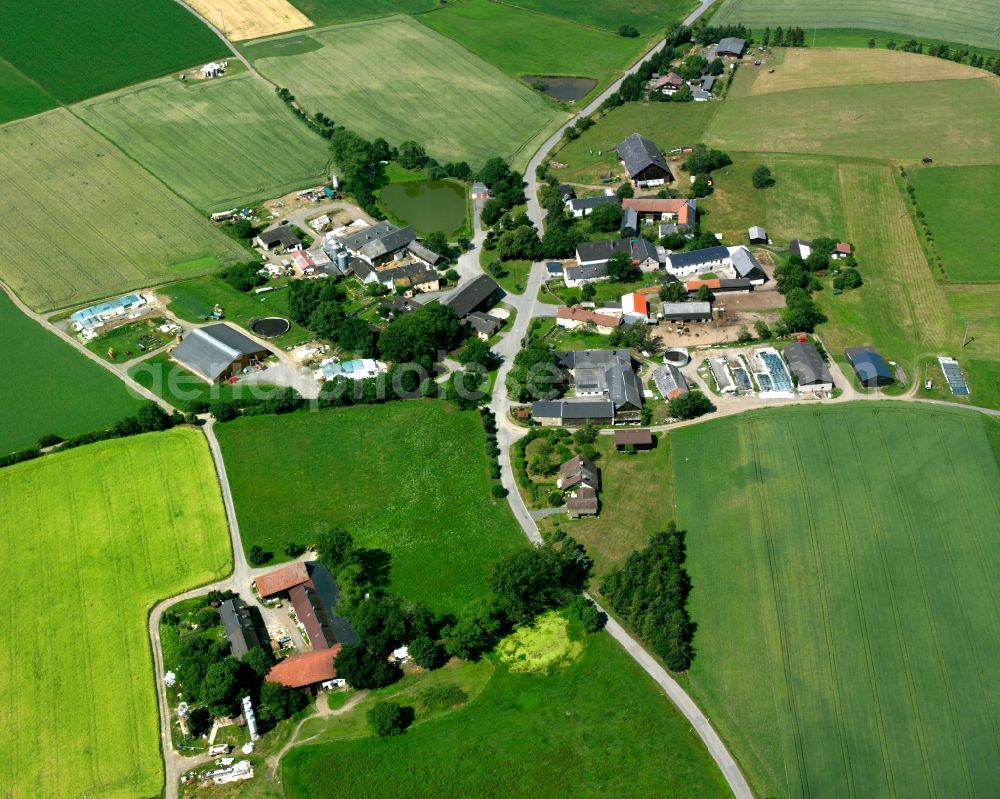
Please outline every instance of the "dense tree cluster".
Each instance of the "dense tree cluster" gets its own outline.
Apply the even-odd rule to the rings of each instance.
[[[378,347],[382,357],[397,364],[414,363],[429,371],[437,359],[438,353],[451,351],[462,339],[462,331],[454,312],[450,307],[437,303],[431,303],[408,313],[397,316],[387,325],[379,338]]]
[[[643,62],[635,73],[625,78],[618,91],[611,94],[602,104],[602,110],[607,110],[621,105],[625,102],[634,102],[642,99],[646,91],[646,86],[654,73],[664,74],[669,72],[681,46],[691,41],[691,30],[682,25],[677,24],[667,30],[663,47]],[[672,99],[658,92],[653,94],[656,100]]]
[[[623,567],[615,568],[603,581],[601,591],[615,611],[636,634],[674,671],[684,671],[689,668],[693,655],[692,641],[695,627],[687,612],[687,602],[692,583],[683,565],[686,559],[685,534],[672,524],[666,531],[653,534],[647,548],[631,553]]]
[[[704,175],[709,174],[715,170],[732,164],[731,158],[725,153],[717,149],[710,149],[703,143],[698,143],[694,147],[692,152],[687,156],[682,165],[683,169],[691,174]]]
[[[699,44],[706,45],[719,42],[723,39],[731,37],[740,38],[748,41],[752,41],[752,31],[741,24],[732,24],[728,25],[707,25],[696,30],[694,37]]]
[[[516,353],[514,363],[507,376],[507,390],[512,399],[519,402],[525,402],[538,399],[551,398],[560,394],[565,384],[565,378],[557,365],[554,353],[541,343],[533,343]]]
[[[619,230],[623,211],[621,205],[614,203],[606,203],[598,206],[592,210],[588,218],[592,229],[601,232],[611,232]]]
[[[268,279],[266,275],[261,275],[261,263],[251,261],[230,268],[220,274],[221,278],[236,290],[243,292],[247,292],[254,288],[265,284]]]
[[[524,180],[522,174],[511,169],[508,163],[500,157],[495,157],[488,160],[474,177],[485,184],[491,191],[493,197],[485,202],[481,214],[483,225],[492,226],[499,221],[505,211],[525,202],[523,186]]]
[[[641,272],[638,267],[633,262],[630,255],[622,252],[615,252],[606,263],[606,268],[609,276],[612,280],[620,282],[630,282],[639,279]]]
[[[712,410],[711,401],[700,391],[693,389],[687,393],[678,396],[670,400],[668,404],[668,411],[672,417],[680,419],[690,419],[699,417]]]

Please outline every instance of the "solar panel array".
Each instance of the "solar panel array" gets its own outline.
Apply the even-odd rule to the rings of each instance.
[[[948,358],[939,358],[938,360],[950,389],[954,395],[969,395],[970,391],[964,376],[958,364],[954,359]]]

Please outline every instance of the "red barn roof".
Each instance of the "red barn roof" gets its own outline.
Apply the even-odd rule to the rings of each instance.
[[[310,686],[333,679],[336,675],[333,661],[342,647],[338,644],[329,649],[315,650],[311,652],[294,655],[279,662],[271,668],[266,677],[267,681],[281,684],[291,688],[298,688]]]
[[[304,583],[310,580],[306,564],[300,561],[278,570],[262,575],[256,579],[256,586],[260,595],[265,598],[281,592],[286,591],[293,587]]]

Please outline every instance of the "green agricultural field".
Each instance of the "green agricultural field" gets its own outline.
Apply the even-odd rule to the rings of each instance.
[[[367,737],[295,747],[282,761],[282,783],[290,799],[344,796],[406,795],[411,797],[482,796],[610,797],[614,796],[727,797],[726,785],[695,733],[639,666],[606,633],[586,638],[581,658],[547,676],[514,674],[500,663],[478,698],[461,709],[414,726],[402,735],[389,738]],[[327,722],[335,730],[339,718]]]
[[[105,139],[63,109],[32,118],[0,127],[0,277],[27,303],[36,309],[51,310],[170,280],[206,273],[245,258],[247,252]]]
[[[0,29],[0,55],[65,104],[228,55],[228,48],[194,14],[173,0],[145,0],[124,5],[116,0],[53,0],[42,7],[19,0],[0,0],[0,17],[5,22]]]
[[[0,123],[31,116],[56,107],[58,103],[36,84],[29,80],[4,60],[0,58]]]
[[[496,155],[509,158],[522,167],[536,148],[566,117],[531,89],[477,57],[453,41],[408,18],[396,17],[381,21],[352,24],[304,34],[292,34],[247,47],[245,52],[265,76],[290,90],[310,113],[320,111],[368,138],[382,136],[395,145],[409,138],[420,142],[440,161],[467,160],[475,166]],[[274,56],[275,47],[283,41],[297,42],[298,54]],[[322,48],[302,53],[304,39],[321,43]],[[386,57],[385,42],[391,42],[392,57]]]
[[[628,103],[613,110],[597,120],[596,124],[574,141],[566,143],[552,153],[553,160],[566,164],[566,168],[553,169],[552,174],[561,181],[597,185],[604,176],[623,173],[615,149],[630,133],[639,132],[651,139],[666,153],[672,148],[693,145],[703,140],[707,128],[724,103],[693,103],[678,104],[654,102]]]
[[[426,602],[437,610],[454,612],[485,591],[485,579],[492,563],[527,543],[504,502],[491,499],[484,435],[477,412],[459,412],[443,402],[416,400],[345,409],[295,413],[284,416],[243,418],[216,428],[225,454],[245,547],[258,544],[283,559],[282,551],[289,542],[310,543],[317,532],[336,525],[351,531],[360,545],[388,550],[392,558],[391,576],[394,589],[408,600]]]
[[[215,80],[181,82],[171,77],[80,104],[74,111],[172,189],[203,211],[225,209],[276,196],[317,181],[325,175],[331,156],[324,140],[295,118],[266,83],[248,74]]]
[[[0,689],[10,700],[0,705],[0,757],[5,765],[4,791],[8,796],[63,797],[97,796],[124,799],[161,794],[164,780],[153,669],[146,617],[156,601],[223,576],[233,568],[226,521],[212,461],[204,437],[193,429],[175,429],[168,432],[94,444],[0,470],[0,554],[17,579],[5,581],[0,593],[3,622]]]
[[[0,290],[0,354],[10,379],[0,382],[0,453],[4,454],[33,445],[44,435],[52,433],[65,437],[108,427],[137,410],[141,402],[131,397],[122,383],[111,374],[22,314]]]
[[[693,585],[690,608],[696,629],[696,658],[686,680],[693,696],[728,742],[759,796],[844,796],[969,797],[991,795],[997,786],[995,729],[1000,632],[995,576],[1000,564],[1000,472],[979,413],[882,402],[755,413],[686,428],[670,434],[679,527],[687,530],[687,566]],[[725,487],[707,499],[706,486]]]
[[[418,13],[434,9],[439,4],[434,0],[290,0],[291,4],[297,8],[307,16],[318,26],[332,25],[405,13]]]
[[[674,23],[683,20],[698,4],[693,0],[628,0],[621,2],[610,3],[605,0],[513,0],[512,5],[569,19],[578,22],[616,32],[624,24],[633,25],[640,33],[641,37],[647,38],[651,35],[659,35]]]
[[[729,243],[745,243],[749,226],[762,225],[775,243],[785,244],[793,238],[809,239],[820,236],[845,236],[841,193],[839,187],[838,160],[824,157],[809,157],[729,152],[735,163],[713,173],[714,193],[698,203],[702,216],[702,224],[714,232],[723,232]],[[755,189],[752,184],[752,172],[762,164],[771,169],[775,185],[765,190]]]
[[[1000,198],[1000,165],[970,167],[914,169],[910,173],[910,179],[916,189],[918,205],[923,212],[950,279],[957,282],[1000,282],[1000,264],[996,255],[1000,250],[1000,228],[996,223],[996,208],[987,198]],[[1000,161],[1000,152],[995,160]]]
[[[489,0],[466,0],[462,3],[447,5],[431,13],[420,15],[417,20],[453,40],[517,78],[527,75],[591,77],[603,85],[633,62],[644,49],[645,40],[631,39],[548,16],[543,16]]]
[[[964,0],[960,3],[942,4],[927,0],[853,0],[849,2],[819,3],[808,0],[725,0],[711,18],[711,24],[728,24],[741,23],[754,28],[797,25],[809,31],[814,28],[864,29],[940,39],[985,47],[996,47],[995,25],[996,19],[996,5],[990,0]]]
[[[724,149],[762,152],[807,153],[916,162],[927,156],[944,165],[995,163],[1000,149],[1000,84],[993,78],[827,87],[780,92],[763,96],[732,97],[723,103],[708,128],[705,141]],[[975,109],[977,121],[973,126],[968,123],[969,109]],[[776,120],[780,120],[780,135],[776,135]]]

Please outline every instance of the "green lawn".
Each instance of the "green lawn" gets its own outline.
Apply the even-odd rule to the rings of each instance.
[[[711,17],[712,24],[728,24],[741,23],[753,28],[798,25],[811,34],[812,28],[861,29],[899,33],[917,37],[929,37],[985,47],[996,48],[995,24],[997,7],[989,0],[964,0],[960,3],[948,4],[935,3],[931,0],[868,0],[864,2],[819,3],[808,0],[725,0]]]
[[[52,0],[42,10],[36,5],[18,0],[0,0],[0,55],[62,102],[71,102],[228,55],[227,47],[191,12],[172,0],[145,0],[124,5],[116,0]]]
[[[628,0],[621,2],[610,3],[605,0],[513,0],[512,5],[570,19],[574,21],[616,32],[624,24],[629,24],[637,29],[642,37],[659,34],[673,23],[680,21],[698,5],[691,0]]]
[[[0,123],[30,116],[57,107],[57,102],[35,83],[28,79],[0,57]]]
[[[268,84],[247,73],[223,79],[181,82],[170,77],[75,106],[74,111],[184,198],[203,211],[225,209],[280,195],[297,188],[316,183],[324,178],[331,156],[324,140],[295,118]]]
[[[966,167],[913,169],[909,177],[916,189],[918,206],[926,214],[927,222],[950,279],[957,282],[1000,282],[1000,261],[995,254],[1000,251],[1000,227],[996,225],[997,200],[1000,196],[1000,165]],[[995,160],[1000,161],[1000,152]]]
[[[29,306],[50,311],[175,279],[204,274],[229,263],[245,260],[246,251],[113,145],[62,108],[31,119],[11,123],[0,128],[0,275]]]
[[[539,143],[565,118],[554,106],[522,84],[454,42],[405,16],[385,20],[347,25],[267,40],[243,49],[263,74],[280,85],[288,87],[310,113],[320,111],[368,138],[380,136],[397,145],[408,139],[418,140],[440,161],[467,160],[475,167],[494,155],[509,158],[522,167]],[[319,43],[322,47],[293,55],[274,56],[274,46],[284,41],[301,42],[308,39]],[[392,42],[391,58],[386,56],[385,43]]]
[[[8,796],[61,797],[99,796],[120,799],[159,795],[163,788],[157,704],[147,628],[148,611],[157,600],[224,576],[233,568],[225,517],[212,461],[203,436],[190,428],[100,443],[0,470],[0,554],[16,575],[0,589],[3,624],[0,689],[10,700],[0,705],[0,757],[5,765],[4,791]]]
[[[226,459],[245,547],[259,544],[280,558],[287,542],[310,543],[317,532],[336,525],[348,529],[362,546],[379,547],[391,553],[393,589],[410,601],[423,601],[440,611],[457,611],[468,601],[483,594],[490,564],[526,544],[505,502],[490,498],[485,438],[477,412],[456,412],[451,405],[436,401],[398,401],[384,405],[241,419],[216,428]]]
[[[706,142],[724,149],[764,152],[807,153],[917,162],[927,155],[948,166],[997,162],[1000,144],[1000,90],[994,78],[840,86],[785,91],[762,96],[733,97],[721,103],[705,134]],[[976,124],[968,124],[969,109],[975,109]],[[930,106],[936,110],[932,115],[925,111]]]
[[[346,796],[406,795],[412,797],[469,796],[609,797],[614,796],[727,797],[726,785],[695,733],[638,665],[606,633],[586,638],[584,652],[578,661],[547,676],[513,674],[500,664],[478,698],[466,707],[414,727],[399,737],[364,738],[296,747],[282,760],[282,780],[289,798]]]
[[[110,362],[123,362],[142,355],[144,351],[148,352],[158,349],[171,341],[174,336],[159,331],[158,327],[167,321],[163,316],[151,316],[124,324],[100,335],[86,344],[87,349]]]
[[[628,103],[613,110],[599,119],[596,124],[577,139],[564,145],[552,152],[552,159],[568,166],[552,170],[552,174],[561,181],[589,184],[598,184],[604,175],[623,173],[615,149],[630,133],[639,132],[651,139],[666,153],[672,148],[696,144],[704,139],[706,129],[723,104],[719,103]]]
[[[601,87],[637,58],[645,46],[645,40],[624,38],[615,34],[587,27],[551,16],[544,16],[490,0],[465,0],[417,17],[418,21],[453,39],[477,55],[517,78],[527,75],[587,77],[596,79]]]
[[[240,292],[218,277],[202,277],[194,280],[171,284],[163,288],[160,293],[168,299],[168,309],[182,320],[195,323],[207,321],[215,305],[219,303],[224,313],[224,320],[248,329],[252,320],[268,316],[288,317],[288,284],[272,281],[267,285],[274,285],[274,291],[257,294]],[[281,348],[311,339],[312,334],[290,320],[290,331],[267,341],[274,347]]]
[[[670,433],[678,522],[686,530],[697,655],[687,681],[696,701],[712,719],[760,796],[983,796],[996,788],[995,684],[1000,656],[1000,622],[995,593],[1000,523],[1000,472],[979,414],[879,403],[857,403],[822,410],[797,408],[711,422]]]
[[[305,14],[318,26],[341,24],[345,22],[375,18],[404,13],[418,13],[434,9],[437,5],[436,0],[290,0],[291,4]]]
[[[9,377],[0,383],[0,453],[6,453],[33,445],[41,436],[52,433],[65,437],[107,427],[136,411],[140,404],[118,379],[21,313],[4,293],[0,290],[0,329],[3,333],[0,351]]]

